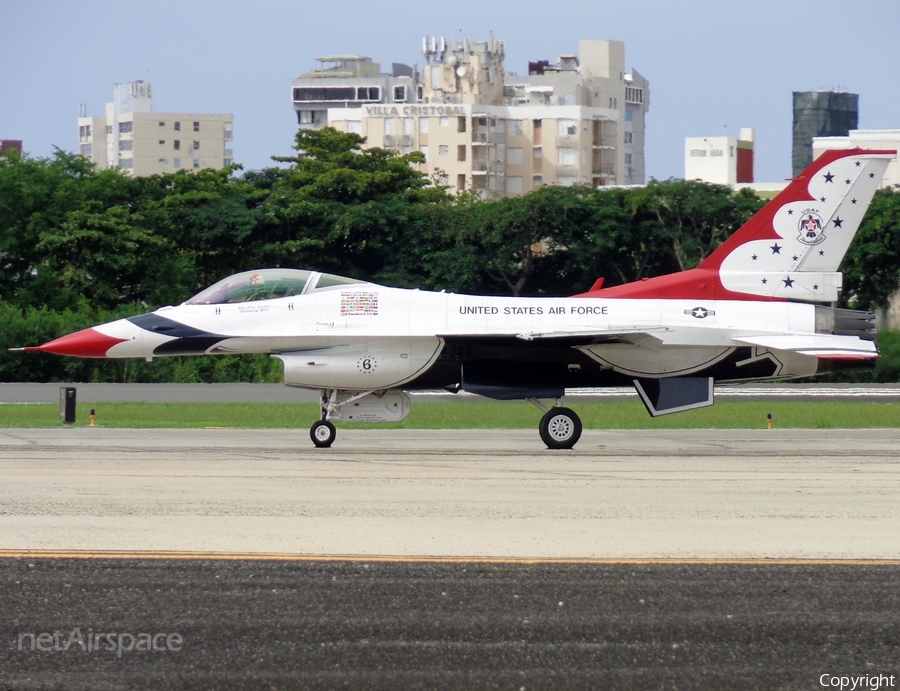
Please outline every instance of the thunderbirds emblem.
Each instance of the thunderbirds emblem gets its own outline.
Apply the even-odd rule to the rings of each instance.
[[[799,231],[798,240],[807,245],[817,245],[826,239],[823,230],[823,224],[822,219],[814,209],[807,209],[802,212],[799,224]]]

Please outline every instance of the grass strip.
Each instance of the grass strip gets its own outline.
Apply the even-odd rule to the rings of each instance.
[[[900,428],[900,403],[839,402],[722,402],[714,406],[652,419],[638,401],[603,403],[591,402],[569,404],[582,419],[585,429],[750,429],[766,427],[766,415],[772,413],[775,428]],[[97,411],[96,424],[105,427],[141,428],[195,428],[218,427],[257,428],[307,428],[318,416],[316,404],[219,403],[187,404],[165,403],[107,403],[78,406],[76,426],[88,425],[91,406]],[[352,428],[463,429],[529,429],[537,427],[541,414],[532,404],[520,402],[485,402],[443,403],[415,404],[409,417],[401,423],[347,423],[336,421],[337,426]],[[54,404],[0,405],[0,427],[55,427],[61,425],[58,405]]]

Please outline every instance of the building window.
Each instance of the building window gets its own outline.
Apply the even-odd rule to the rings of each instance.
[[[508,134],[515,136],[523,134],[523,120],[508,120],[509,129]]]
[[[361,135],[362,131],[362,125],[361,121],[354,121],[352,120],[347,122],[347,132]]]
[[[134,161],[130,158],[120,158],[120,164],[121,168],[128,170],[133,169]]]
[[[233,131],[231,128],[225,127],[223,135],[224,139],[229,140],[233,139]]]
[[[428,159],[428,146],[426,145],[421,145],[419,148],[420,153],[425,157],[426,163]]]
[[[457,161],[466,161],[466,145],[458,145],[457,150]]]
[[[558,176],[558,185],[565,187],[572,186],[575,184],[576,178],[573,176]]]
[[[507,193],[514,194],[521,194],[523,191],[523,178],[520,176],[508,176],[506,179],[507,189]]]
[[[438,154],[441,156],[449,155],[449,145],[439,145],[438,150]]]
[[[542,175],[539,174],[533,176],[533,187],[536,188],[543,186]]]
[[[79,135],[80,141],[86,141],[91,139],[91,125],[84,125],[79,127]]]
[[[429,118],[424,117],[419,119],[418,124],[418,130],[420,134],[424,134],[428,133]]]
[[[121,153],[121,151],[133,151],[133,140],[120,140],[118,144],[118,149]]]
[[[131,133],[133,130],[133,122],[131,121],[119,122],[119,133]]]
[[[193,150],[199,150],[200,146],[200,141],[196,140],[194,140],[193,143]]]
[[[633,111],[629,109],[626,109],[625,116],[625,121],[628,122],[632,122],[633,115]]]
[[[629,153],[625,155],[625,165],[627,166],[631,166],[633,160],[632,155],[633,154]]]
[[[83,156],[88,157],[92,157],[92,143],[87,143],[85,144],[80,144],[79,153]]]
[[[396,102],[406,102],[406,85],[399,85],[393,87],[393,100]]]
[[[533,119],[532,123],[535,130],[540,129],[542,126],[542,120],[540,119]]]
[[[465,174],[457,174],[457,189],[460,193],[465,190],[466,178]]]
[[[403,134],[407,135],[411,135],[413,132],[413,118],[408,117],[403,119]]]
[[[160,140],[158,141],[159,145],[164,145],[166,143],[165,140]]]
[[[449,177],[446,175],[440,175],[438,178],[438,184],[444,186],[448,185],[449,183]]]
[[[423,101],[424,93],[424,87],[422,86],[417,86],[417,99],[419,102]]]
[[[458,127],[457,132],[466,132],[466,116],[460,116],[456,119],[458,119]]]
[[[198,159],[193,159],[193,168],[195,169],[199,169],[200,167],[200,160]]]
[[[519,147],[511,147],[507,149],[507,164],[522,164],[524,160],[523,155],[523,148]]]
[[[158,126],[163,127],[165,126],[165,122],[163,121],[159,121],[158,124]]]
[[[173,159],[173,164],[175,169],[181,168],[181,161],[178,157]]]
[[[167,163],[167,159],[165,158],[159,158],[158,161],[161,164],[165,164]]]
[[[633,142],[633,133],[631,132],[625,132],[624,135],[624,143],[627,144],[632,144]]]
[[[227,158],[223,160],[223,164],[225,168],[232,165],[233,163],[233,159]]]
[[[174,149],[176,150],[180,150],[180,140],[175,140],[173,141]]]
[[[533,149],[533,157],[536,159],[541,159],[542,157],[542,147],[536,145]]]
[[[111,125],[107,125],[106,128],[106,133],[107,135],[111,135],[112,133],[112,127]]]
[[[439,123],[441,127],[449,126],[449,117],[447,116],[442,116],[440,117],[440,121]]]
[[[174,130],[176,131],[180,131],[181,127],[180,126],[180,122],[174,122]]]
[[[559,118],[558,123],[558,135],[560,136],[577,135],[577,125],[576,120]]]
[[[384,135],[392,135],[394,132],[394,120],[391,118],[384,118]]]
[[[344,87],[332,86],[334,87],[294,87],[293,92],[293,102],[342,102],[365,101],[380,101],[380,87],[376,86]]]
[[[199,132],[200,130],[200,122],[198,121],[194,121],[193,124],[193,131],[195,132]]]
[[[572,148],[561,148],[557,150],[558,154],[558,165],[576,165],[576,149]]]

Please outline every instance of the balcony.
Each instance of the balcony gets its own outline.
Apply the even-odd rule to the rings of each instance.
[[[578,135],[563,135],[556,137],[555,142],[557,148],[578,148]]]
[[[383,140],[383,144],[385,147],[389,147],[412,146],[412,135],[393,135],[385,134]]]

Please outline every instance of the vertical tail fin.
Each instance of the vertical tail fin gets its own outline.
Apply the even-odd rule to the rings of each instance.
[[[837,270],[881,181],[888,162],[897,155],[897,151],[849,149],[826,151],[696,268],[684,272],[591,292],[583,295],[595,297],[742,299],[787,299],[828,302],[836,301],[843,277]]]

